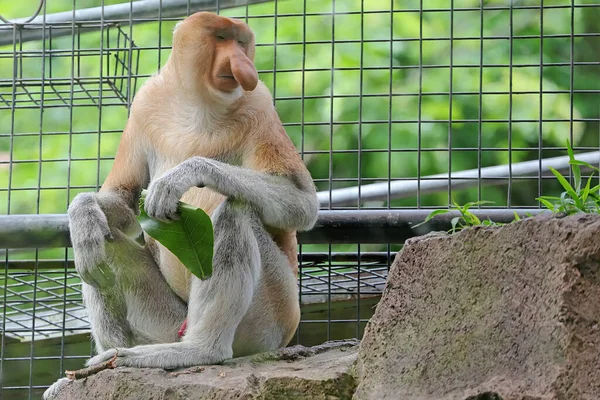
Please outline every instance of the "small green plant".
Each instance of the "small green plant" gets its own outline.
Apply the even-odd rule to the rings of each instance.
[[[147,191],[143,190],[140,199],[140,213],[138,220],[143,230],[173,253],[183,264],[191,272],[200,279],[207,279],[212,273],[212,265],[214,238],[212,222],[209,216],[201,209],[182,202],[178,203],[177,210],[181,219],[170,222],[163,222],[148,216],[144,210],[144,203]]]
[[[536,198],[543,206],[554,213],[559,213],[569,215],[579,212],[590,213],[600,213],[600,184],[591,188],[591,183],[594,173],[593,171],[582,188],[581,165],[597,172],[600,170],[589,163],[575,159],[573,150],[568,139],[566,143],[569,159],[569,163],[572,167],[573,175],[573,187],[569,182],[562,174],[552,167],[548,167],[565,190],[559,197],[553,196],[543,196]]]
[[[414,225],[416,227],[426,223],[432,219],[437,215],[443,214],[454,211],[458,211],[462,215],[452,218],[451,223],[452,228],[448,232],[454,233],[467,227],[482,225],[483,226],[499,226],[504,224],[491,221],[489,219],[481,221],[476,215],[469,211],[471,207],[480,205],[494,203],[489,201],[468,202],[461,206],[454,201],[453,204],[449,206],[449,209],[441,209],[432,211],[421,224]]]

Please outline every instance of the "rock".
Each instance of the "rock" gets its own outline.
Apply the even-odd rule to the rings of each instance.
[[[561,219],[545,216],[525,220],[501,227],[476,227],[453,235],[429,236],[408,242],[393,264],[381,301],[368,325],[360,348],[357,369],[360,381],[354,399],[467,400],[598,400],[600,394],[600,215],[576,215]]]
[[[63,386],[55,399],[60,400],[105,399],[149,400],[204,399],[224,400],[233,399],[299,399],[322,400],[350,399],[356,387],[356,381],[351,372],[357,356],[358,348],[358,340],[331,342],[310,348],[296,346],[275,352],[230,360],[222,365],[197,367],[175,372],[170,372],[160,369],[138,368],[120,368],[102,371],[87,378],[73,381]]]

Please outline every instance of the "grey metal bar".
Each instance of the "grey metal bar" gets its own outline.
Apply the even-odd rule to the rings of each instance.
[[[356,205],[359,193],[361,201],[368,201],[406,198],[429,193],[433,193],[448,190],[450,176],[446,173],[427,176],[421,176],[421,179],[401,180],[363,185],[359,187],[352,187],[319,192],[318,197],[322,206],[341,206]],[[480,185],[495,185],[502,184],[510,178],[522,176],[529,176],[533,179],[539,179],[540,160],[532,160],[508,165],[503,165],[460,171],[451,174],[451,184],[452,190],[461,189]],[[541,169],[550,175],[549,166],[562,172],[569,171],[569,156],[564,156],[541,159]],[[593,165],[598,165],[600,160],[600,152],[589,152],[575,155],[578,160],[587,162]]]
[[[13,44],[13,28],[22,29],[21,35],[17,35],[17,41],[23,42],[36,40],[40,40],[45,36],[51,34],[53,38],[73,34],[71,24],[93,23],[93,25],[78,28],[78,32],[100,30],[100,20],[108,21],[121,20],[125,23],[147,22],[148,19],[157,19],[160,13],[161,19],[185,16],[188,12],[188,4],[190,13],[201,11],[216,11],[217,0],[142,0],[129,3],[117,4],[56,13],[39,16],[27,23],[28,18],[12,19],[10,24],[0,23],[0,46]],[[219,0],[220,9],[230,8],[271,1],[273,0]],[[42,28],[49,25],[59,25],[51,30]]]
[[[449,230],[451,218],[460,215],[454,211],[437,216],[430,222],[415,228],[414,225],[422,222],[432,210],[321,210],[315,227],[310,231],[297,233],[299,244],[336,244],[349,243],[353,244],[368,243],[403,243],[406,239],[435,230]],[[67,215],[63,214],[42,214],[38,215],[0,215],[0,249],[51,248],[70,246]],[[528,213],[535,215],[543,211],[538,209],[479,209],[470,211],[481,219],[490,219],[497,222],[512,222],[515,211],[521,217],[526,217]]]
[[[298,242],[304,244],[402,244],[407,239],[434,231],[448,231],[451,227],[451,220],[460,214],[454,211],[439,215],[426,224],[415,227],[413,226],[422,223],[432,210],[324,210],[319,213],[319,217],[315,226],[311,231],[303,232],[298,232]],[[513,222],[515,212],[522,218],[526,218],[527,214],[536,215],[545,211],[538,209],[478,209],[469,211],[482,220],[489,219],[496,222],[503,223]]]
[[[60,214],[18,215],[0,215],[0,248],[41,248],[64,247],[69,245],[68,222],[66,214]]]
[[[309,266],[312,264],[321,264],[330,262],[340,262],[355,263],[360,258],[361,263],[368,264],[377,263],[387,265],[390,258],[394,259],[395,253],[389,253],[385,251],[379,252],[333,252],[330,254],[327,252],[305,252],[298,255],[298,261],[304,265]],[[6,265],[9,270],[33,271],[38,270],[58,270],[74,268],[74,260],[15,260],[13,261],[0,261],[0,269],[3,269]]]

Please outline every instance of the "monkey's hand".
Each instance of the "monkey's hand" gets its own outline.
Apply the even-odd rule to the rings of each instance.
[[[202,185],[194,179],[195,171],[191,170],[186,162],[168,171],[161,177],[151,182],[148,188],[144,207],[147,214],[151,217],[166,222],[179,219],[177,212],[177,204],[185,192],[192,187],[202,187]]]
[[[68,209],[69,224],[71,240],[73,246],[75,266],[77,271],[84,282],[95,287],[111,287],[114,283],[114,274],[106,262],[105,245],[105,240],[112,240],[112,235],[105,215],[95,197],[96,193],[81,193],[75,197]]]

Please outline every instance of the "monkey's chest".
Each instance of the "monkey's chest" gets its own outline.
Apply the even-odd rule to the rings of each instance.
[[[200,128],[187,127],[174,125],[161,128],[162,134],[154,135],[151,152],[148,156],[148,163],[151,180],[158,178],[168,170],[175,167],[188,159],[195,157],[202,157],[216,160],[232,165],[242,165],[245,149],[243,135],[235,135],[228,131],[204,131]],[[164,134],[164,132],[177,132],[172,134]]]
[[[243,165],[243,155],[241,150],[235,149],[222,149],[219,147],[215,148],[215,146],[204,148],[197,144],[193,145],[187,145],[184,143],[177,148],[167,152],[165,151],[155,152],[148,157],[148,164],[151,181],[161,177],[166,172],[176,167],[188,159],[195,157],[202,157],[233,165],[239,166]]]

